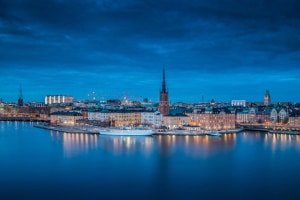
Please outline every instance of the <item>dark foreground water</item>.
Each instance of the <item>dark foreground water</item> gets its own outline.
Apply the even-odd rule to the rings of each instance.
[[[0,122],[0,199],[300,199],[300,136],[281,135],[247,132],[236,134],[228,134],[221,137],[193,136],[116,137],[81,134],[58,133],[32,127],[31,123]]]

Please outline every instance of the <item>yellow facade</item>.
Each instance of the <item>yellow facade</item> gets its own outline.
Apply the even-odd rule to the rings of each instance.
[[[141,124],[141,112],[114,112],[112,113],[106,113],[109,115],[109,119],[114,122],[114,125],[117,126],[130,126],[137,125]]]
[[[50,119],[50,123],[56,124],[67,125],[72,125],[76,124],[76,121],[80,119],[83,119],[83,116],[72,115],[56,114],[51,114]]]
[[[166,115],[162,117],[162,123],[163,125],[168,127],[171,128],[175,128],[182,127],[182,125],[185,125],[189,124],[189,117],[187,116],[174,116]]]
[[[204,129],[207,130],[223,130],[234,129],[236,128],[235,115],[236,114],[227,114],[220,112],[222,113],[216,114],[209,113],[195,114],[196,113],[191,114],[187,114],[189,117],[189,124],[193,126],[199,126]]]

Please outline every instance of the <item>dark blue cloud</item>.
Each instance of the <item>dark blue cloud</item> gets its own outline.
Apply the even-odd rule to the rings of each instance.
[[[203,95],[208,99],[213,97],[217,100],[245,99],[252,101],[261,101],[265,89],[270,89],[275,101],[300,101],[297,89],[300,85],[299,77],[300,49],[300,2],[296,0],[244,0],[240,1],[226,0],[189,1],[177,0],[150,1],[120,0],[113,1],[103,0],[76,0],[72,1],[56,0],[23,0],[16,1],[0,0],[0,58],[1,80],[0,98],[10,101],[16,101],[19,84],[23,84],[25,100],[41,101],[44,95],[56,93],[66,93],[81,99],[86,98],[86,94],[93,90],[103,97],[119,96],[127,92],[133,96],[144,96],[157,101],[161,80],[161,68],[166,67],[171,101],[200,101]]]

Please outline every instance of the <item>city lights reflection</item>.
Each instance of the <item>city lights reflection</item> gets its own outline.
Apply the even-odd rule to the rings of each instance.
[[[88,134],[68,133],[62,133],[54,131],[51,131],[51,136],[57,140],[62,140],[64,152],[64,155],[67,157],[83,154],[88,152],[93,149],[97,149],[98,145],[98,138],[99,136],[95,134]]]
[[[153,137],[149,136],[106,136],[102,135],[101,137],[100,135],[100,144],[103,148],[116,155],[128,154],[135,153],[138,151],[145,154],[149,154],[152,148],[153,144]]]
[[[88,153],[90,151],[94,149],[102,149],[115,155],[130,155],[140,153],[147,156],[158,150],[163,156],[171,156],[175,154],[182,153],[187,156],[193,157],[206,158],[217,154],[236,150],[237,138],[242,142],[252,144],[263,141],[265,147],[273,152],[277,150],[285,150],[291,147],[294,147],[300,151],[300,135],[274,134],[258,132],[244,132],[236,134],[224,134],[220,137],[208,136],[209,135],[193,136],[158,135],[141,137],[139,136],[109,136],[89,134],[61,133],[55,131],[51,131],[51,136],[57,140],[62,140],[64,152],[67,157]]]
[[[188,156],[199,157],[207,157],[214,154],[218,153],[220,149],[231,150],[234,148],[236,140],[236,134],[225,134],[220,137],[214,137],[206,135],[200,136],[161,136],[163,135],[156,136],[158,140],[160,148],[164,156],[168,156],[174,153],[182,151]]]
[[[273,134],[270,133],[266,134],[265,133],[264,143],[266,148],[272,148],[270,149],[274,152],[279,149],[283,151],[286,150],[292,146],[293,146],[294,142],[296,144],[296,148],[300,150],[300,143],[299,145],[300,139],[300,135],[279,134],[271,133]]]

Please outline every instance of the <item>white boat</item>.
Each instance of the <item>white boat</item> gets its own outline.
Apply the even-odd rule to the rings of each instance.
[[[222,134],[218,132],[214,131],[208,131],[208,135],[213,136],[221,136]]]
[[[109,128],[99,129],[99,133],[103,135],[107,135],[124,136],[149,136],[154,134],[155,132],[155,130],[145,127],[123,127],[119,128],[115,127],[117,128]]]
[[[240,132],[244,130],[245,129],[241,127],[241,128],[232,129],[228,129],[219,131],[219,133],[236,133]]]

